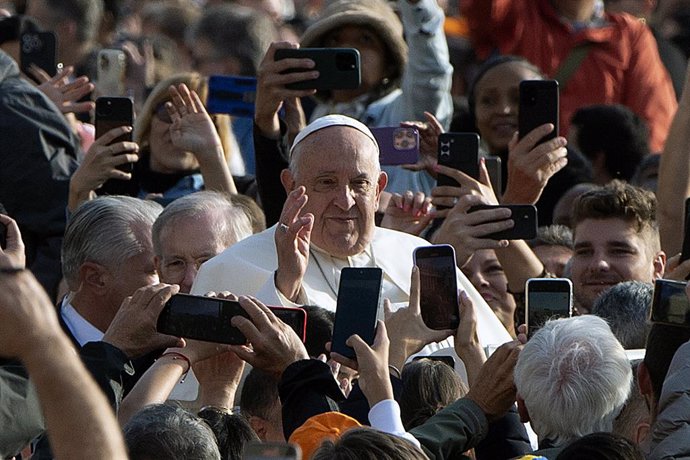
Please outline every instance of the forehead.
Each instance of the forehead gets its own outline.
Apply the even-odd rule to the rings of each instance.
[[[639,242],[643,239],[637,230],[634,222],[616,218],[608,219],[586,219],[577,224],[574,230],[574,243],[577,244],[589,243],[594,244],[601,243],[614,242],[612,241],[635,243]]]
[[[294,148],[292,160],[301,174],[316,174],[325,170],[335,170],[352,169],[353,167],[371,169],[372,174],[379,171],[380,167],[378,161],[378,148],[370,138],[358,130],[348,126],[332,126],[315,132],[306,137]]]
[[[487,71],[476,84],[476,93],[484,90],[498,88],[503,89],[516,88],[522,80],[527,80],[540,79],[542,77],[524,65],[526,64],[517,61],[499,64]]]

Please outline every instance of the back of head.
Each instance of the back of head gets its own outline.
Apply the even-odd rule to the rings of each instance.
[[[197,417],[180,408],[161,404],[146,407],[132,417],[123,429],[125,441],[129,452],[130,460],[151,460],[188,459],[220,460],[220,455],[214,434],[207,424]]]
[[[245,445],[250,441],[256,441],[258,438],[247,422],[242,416],[224,413],[213,409],[204,409],[199,413],[199,417],[206,422],[211,429],[216,439],[222,460],[241,460]]]
[[[561,246],[572,249],[573,247],[573,237],[571,229],[567,226],[554,224],[555,225],[543,226],[539,227],[538,229],[536,238],[527,242],[532,249],[539,246]]]
[[[127,259],[145,251],[144,245],[149,238],[151,227],[162,209],[156,202],[123,196],[104,196],[82,204],[74,213],[67,226],[62,247],[62,269],[70,289],[77,289],[79,269],[84,262],[89,261],[112,267],[118,267]]]
[[[573,211],[571,228],[575,229],[579,223],[587,219],[602,219],[617,218],[633,224],[637,233],[647,230],[651,230],[658,240],[658,225],[656,219],[656,197],[652,192],[620,181],[615,180],[605,186],[596,188],[581,195],[575,202]],[[658,241],[655,246],[659,246]]]
[[[276,37],[275,27],[269,16],[255,9],[232,4],[221,4],[206,9],[197,23],[192,26],[189,32],[189,37],[192,42],[201,39],[211,44],[213,54],[218,58],[230,58],[239,60],[240,75],[251,76],[256,76],[259,65],[270,44]]]
[[[607,290],[598,297],[593,306],[591,313],[600,317],[607,321],[612,331],[625,349],[641,349],[645,347],[648,329],[647,320],[650,310],[653,292],[653,285],[637,281],[627,281],[616,285]]]
[[[280,402],[278,390],[278,382],[274,376],[256,368],[252,368],[248,374],[244,382],[240,399],[240,406],[242,414],[248,419],[252,416],[260,417],[266,420],[271,420],[276,407],[280,413]]]
[[[161,241],[164,230],[172,227],[181,219],[197,219],[207,214],[215,216],[212,221],[213,233],[219,236],[224,245],[227,247],[253,234],[249,218],[243,208],[234,205],[229,197],[221,192],[209,191],[203,191],[187,195],[177,199],[168,205],[158,217],[153,225],[152,236],[154,251],[156,255],[161,256]]]
[[[541,440],[548,440],[556,446],[563,445],[586,434],[599,431],[610,431],[613,421],[628,397],[632,378],[631,368],[624,350],[604,320],[592,315],[549,321],[529,339],[518,359],[514,375],[518,396],[523,399],[533,427]]]
[[[636,443],[640,442],[642,437],[646,434],[645,428],[649,426],[651,422],[650,411],[645,400],[644,396],[641,392],[638,379],[638,370],[641,360],[631,361],[631,365],[633,374],[633,380],[629,397],[620,413],[613,423],[612,433],[623,437]]]
[[[662,387],[672,360],[678,348],[690,339],[690,328],[654,323],[651,327],[647,339],[645,356],[643,361],[650,378],[655,400],[658,404],[661,395]]]
[[[246,195],[240,193],[228,195],[230,200],[234,205],[243,209],[249,218],[253,233],[258,233],[266,229],[266,218],[264,212],[254,199]]]
[[[576,143],[582,153],[591,160],[595,160],[599,154],[604,154],[604,167],[609,176],[614,179],[630,180],[635,172],[643,157],[649,154],[648,143],[648,130],[645,122],[627,107],[620,105],[610,105],[595,105],[581,108],[576,112],[571,121],[572,125],[577,127],[576,136]]]
[[[466,394],[469,389],[450,366],[440,361],[428,359],[419,359],[408,364],[403,368],[401,377],[403,385],[400,400],[401,418],[406,431],[422,424],[437,412]]]
[[[630,441],[620,436],[609,433],[592,433],[577,440],[562,450],[556,458],[556,460],[644,460],[644,456],[641,450],[634,444]]]
[[[311,455],[311,460],[427,460],[427,456],[408,441],[398,437],[369,428],[355,428],[349,430],[335,442],[327,440]]]
[[[306,333],[306,340],[305,344],[307,351],[311,357],[317,357],[321,354],[328,354],[324,344],[331,341],[335,317],[335,313],[318,306],[312,305],[308,305],[301,307],[307,312]]]

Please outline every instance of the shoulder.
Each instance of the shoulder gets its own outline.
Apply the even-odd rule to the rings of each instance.
[[[424,239],[407,233],[402,232],[381,227],[376,227],[376,231],[374,239],[374,244],[386,244],[395,245],[401,249],[430,245],[431,243]]]
[[[248,237],[234,244],[207,262],[205,263],[211,266],[223,265],[230,262],[245,261],[250,261],[254,264],[260,264],[261,262],[275,259],[275,248],[274,237],[275,225],[261,232]]]

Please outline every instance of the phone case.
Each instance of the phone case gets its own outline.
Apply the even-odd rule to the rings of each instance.
[[[556,127],[553,131],[541,139],[538,144],[554,138],[558,136],[559,122],[559,89],[557,80],[525,80],[520,83],[519,96],[519,113],[518,117],[519,131],[519,137],[522,138],[537,127],[547,123],[551,123]]]
[[[97,76],[97,80],[96,84],[98,92],[101,96],[124,96],[126,93],[125,83],[126,65],[126,57],[123,51],[115,49],[104,49],[98,52]]]
[[[532,205],[480,205],[471,207],[468,211],[469,213],[485,209],[508,208],[512,211],[511,219],[515,220],[515,225],[509,229],[497,232],[484,236],[483,238],[499,240],[528,240],[536,237],[538,224],[537,211],[536,207]]]
[[[312,59],[315,63],[314,69],[319,71],[319,77],[315,79],[288,84],[285,88],[299,90],[310,89],[323,90],[346,89],[358,89],[361,83],[360,60],[359,51],[353,48],[303,48],[299,49],[277,49],[274,56],[275,61],[287,58]],[[285,73],[303,72],[313,69],[300,69],[296,68],[287,70]]]
[[[503,192],[502,189],[503,182],[502,177],[502,161],[500,157],[496,156],[486,156],[485,159],[485,165],[489,174],[491,184],[493,189],[496,196],[501,196]]]
[[[372,133],[376,139],[379,146],[379,161],[381,165],[394,165],[413,164],[417,162],[419,154],[419,132],[416,128],[398,127],[371,128]]]
[[[96,138],[98,138],[110,130],[120,126],[133,126],[133,103],[131,98],[123,97],[99,97],[96,101],[96,111],[95,124]],[[109,179],[97,190],[97,194],[102,195],[121,195],[136,196],[138,191],[136,183],[132,181],[113,179]],[[121,135],[110,143],[132,141],[132,132]],[[134,168],[133,163],[126,163],[117,167],[122,171],[129,173],[133,172]]]
[[[223,113],[238,117],[253,118],[255,110],[255,106],[256,88],[257,82],[256,78],[248,77],[214,75],[209,78],[209,89],[206,107],[209,113]]]
[[[569,279],[563,278],[532,278],[526,281],[525,290],[525,320],[528,330],[528,336],[531,337],[548,319],[563,318],[567,318],[572,316],[572,283]]]
[[[475,179],[479,179],[479,136],[475,133],[458,133],[448,132],[439,135],[438,144],[438,163],[444,166],[459,170]],[[458,187],[459,185],[455,180],[442,174],[438,174],[437,183],[440,186],[451,186]]]
[[[28,70],[32,63],[42,69],[51,76],[55,76],[57,69],[56,47],[57,43],[56,35],[52,32],[26,32],[20,35],[20,65],[22,70],[25,74],[31,75]]]

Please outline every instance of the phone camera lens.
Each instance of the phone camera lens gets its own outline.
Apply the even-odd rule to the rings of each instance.
[[[336,66],[337,70],[342,71],[348,71],[356,69],[356,57],[354,54],[347,52],[340,52],[335,55]]]

